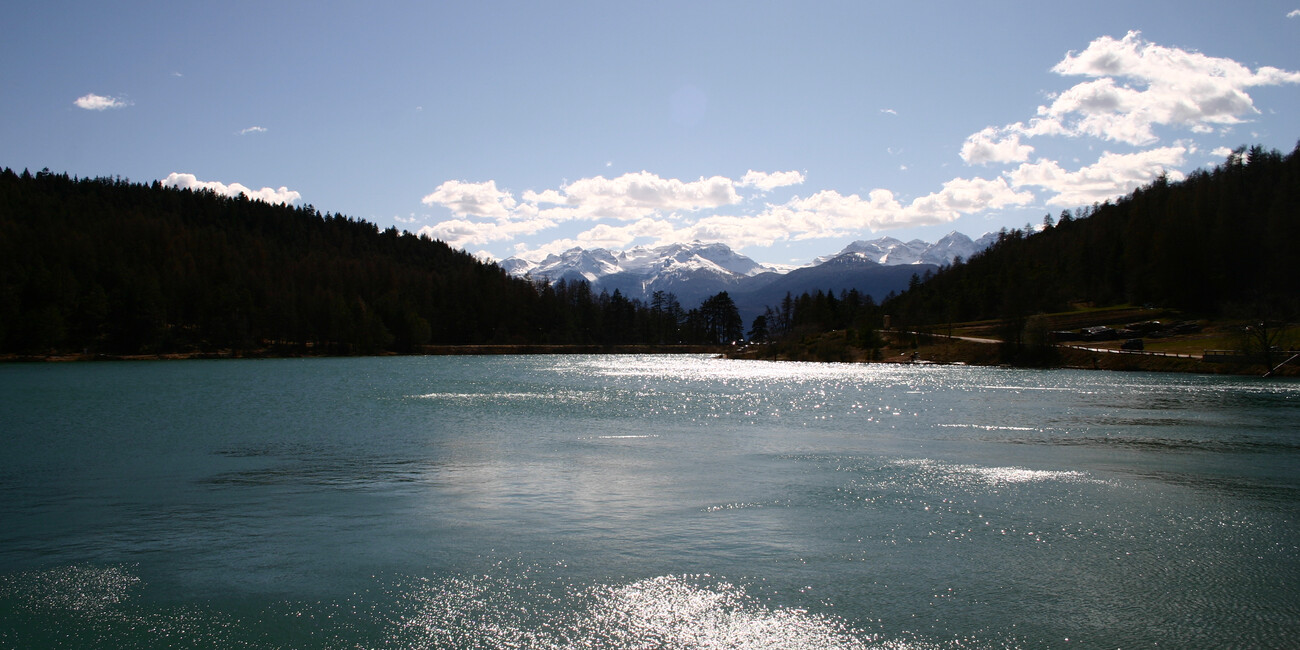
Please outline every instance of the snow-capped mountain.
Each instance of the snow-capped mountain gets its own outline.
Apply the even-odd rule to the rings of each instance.
[[[724,244],[717,243],[709,244],[694,242],[689,244],[674,244],[657,247],[635,247],[619,254],[618,258],[624,270],[631,272],[658,272],[675,267],[719,269],[725,272],[742,276],[750,276],[774,270],[732,250]]]
[[[673,292],[683,304],[693,304],[721,291],[732,289],[743,279],[777,272],[777,268],[765,266],[744,255],[737,253],[724,244],[694,242],[653,247],[641,246],[622,251],[574,248],[557,255],[553,254],[536,263],[515,257],[505,260],[499,265],[511,275],[552,282],[586,280],[595,291],[618,291],[630,298],[646,300],[656,291]]]
[[[569,281],[584,280],[593,284],[602,277],[623,271],[616,256],[608,250],[600,248],[588,250],[574,247],[559,255],[551,254],[537,264],[517,257],[508,258],[501,265],[509,274],[521,277],[527,276],[536,279],[543,279],[553,283],[564,279]]]
[[[574,248],[536,262],[512,256],[499,264],[508,274],[553,283],[563,280],[589,282],[594,291],[620,292],[630,299],[649,300],[656,290],[674,294],[682,305],[692,306],[721,291],[733,292],[740,303],[742,296],[751,298],[758,310],[773,291],[800,293],[804,290],[845,290],[853,288],[872,294],[904,289],[912,273],[951,263],[958,255],[966,259],[996,242],[996,233],[975,240],[955,231],[932,244],[917,239],[907,243],[890,237],[854,242],[837,254],[819,258],[809,265],[795,269],[764,265],[719,243],[694,242],[651,247],[641,246],[622,251]],[[911,267],[907,269],[890,269],[899,266]]]
[[[558,255],[552,254],[537,263],[515,257],[509,258],[501,263],[502,268],[512,275],[552,281],[584,279],[593,283],[607,276],[626,273],[644,278],[648,282],[659,276],[686,276],[703,274],[726,277],[746,277],[776,270],[734,251],[724,244],[695,242],[654,247],[639,246],[623,251],[611,251],[602,248],[592,249],[573,248]]]
[[[950,264],[959,256],[965,259],[989,247],[997,238],[996,233],[986,234],[978,240],[971,240],[967,235],[953,231],[933,244],[918,239],[906,242],[890,237],[883,237],[873,240],[861,240],[853,242],[836,254],[818,258],[813,265],[821,264],[834,258],[850,253],[856,253],[864,258],[883,265],[933,264],[937,265]]]

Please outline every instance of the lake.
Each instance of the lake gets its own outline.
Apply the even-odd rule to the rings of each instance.
[[[968,648],[1295,647],[1300,625],[1300,382],[1231,377],[960,367],[780,363],[663,355],[415,357],[2,365],[0,378],[0,647],[489,648]]]

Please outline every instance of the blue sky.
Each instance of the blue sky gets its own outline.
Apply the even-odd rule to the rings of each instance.
[[[1173,177],[1220,162],[1229,148],[1257,144],[1290,152],[1300,138],[1300,0],[1285,2],[855,2],[93,3],[39,2],[8,7],[0,27],[0,166],[206,187],[336,212],[431,236],[493,258],[543,254],[573,246],[618,248],[693,239],[723,241],[764,263],[798,263],[878,235],[934,240],[955,229],[970,235],[1042,221],[1043,215],[1125,193],[1163,171]]]

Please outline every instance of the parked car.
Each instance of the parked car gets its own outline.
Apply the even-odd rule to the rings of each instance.
[[[1118,336],[1115,330],[1111,328],[1102,326],[1090,327],[1082,329],[1083,339],[1087,341],[1103,341],[1116,340]]]

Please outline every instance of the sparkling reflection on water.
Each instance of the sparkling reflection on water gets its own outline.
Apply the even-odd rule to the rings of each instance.
[[[1249,379],[1090,372],[749,362],[653,355],[354,359],[0,366],[0,435],[8,451],[0,461],[0,647],[158,646],[349,647],[963,648],[1151,645],[1284,647],[1299,631],[1300,384]]]

